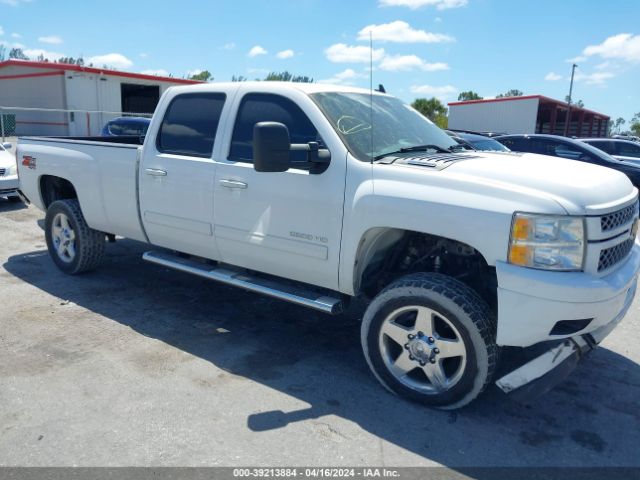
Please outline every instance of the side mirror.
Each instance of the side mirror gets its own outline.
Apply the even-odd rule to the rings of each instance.
[[[13,148],[13,145],[12,144],[7,142],[8,143],[3,143],[2,146],[7,150],[9,150]]]
[[[291,146],[288,128],[284,124],[276,122],[260,122],[255,124],[253,132],[253,146],[254,168],[257,172],[284,172],[288,170],[290,166],[290,150]]]

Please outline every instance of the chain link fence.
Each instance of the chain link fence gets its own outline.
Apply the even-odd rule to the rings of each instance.
[[[0,137],[4,143],[6,137],[23,136],[100,136],[104,127],[109,121],[121,117],[136,117],[151,118],[152,114],[148,113],[101,111],[84,110],[74,109],[73,110],[0,106]]]

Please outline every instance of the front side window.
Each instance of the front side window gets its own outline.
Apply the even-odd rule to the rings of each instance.
[[[446,150],[458,145],[456,141],[417,111],[393,96],[340,92],[325,92],[309,95],[319,107],[351,153],[360,160],[364,161],[406,148],[425,145],[434,145]]]
[[[305,113],[290,99],[274,94],[248,94],[243,99],[240,106],[234,128],[229,156],[230,160],[253,163],[253,130],[256,123],[269,121],[283,123],[289,130],[291,144],[305,144],[311,142],[323,143],[315,127]],[[297,168],[304,168],[307,161],[307,156],[305,152],[297,151],[291,151],[291,163],[300,164]]]
[[[608,141],[589,141],[591,142],[586,142],[586,143],[595,147],[609,154],[615,154],[615,149],[613,143]]]
[[[196,93],[176,96],[171,102],[165,114],[157,139],[157,150],[163,153],[206,158],[211,158],[215,138],[226,95],[222,93]]]
[[[506,138],[500,138],[498,141],[512,151],[519,152],[529,152],[530,145],[530,141],[526,138],[514,137],[510,137]]]

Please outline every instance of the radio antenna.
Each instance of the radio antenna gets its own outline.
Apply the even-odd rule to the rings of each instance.
[[[370,36],[370,144],[370,163],[373,164],[374,151],[373,144],[374,146],[373,133],[373,51],[372,28],[369,32]]]

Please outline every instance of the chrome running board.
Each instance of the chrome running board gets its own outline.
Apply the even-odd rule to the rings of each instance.
[[[246,290],[314,309],[331,314],[339,314],[342,310],[342,303],[339,299],[295,285],[291,285],[287,282],[280,282],[276,279],[259,277],[235,270],[215,265],[211,265],[164,251],[148,251],[143,254],[143,260],[159,265],[230,285],[242,288]]]

